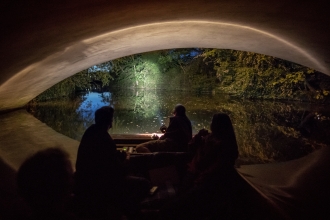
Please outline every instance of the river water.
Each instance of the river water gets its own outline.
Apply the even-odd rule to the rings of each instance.
[[[71,100],[54,100],[50,102],[31,103],[27,106],[28,112],[58,132],[79,141],[85,131],[94,121],[94,111],[102,106],[107,105],[114,107],[115,111],[113,126],[109,134],[144,134],[159,133],[159,127],[163,124],[168,125],[168,120],[175,105],[179,103],[186,107],[188,116],[192,123],[194,134],[204,127],[208,130],[213,114],[220,112],[225,112],[231,117],[239,146],[240,160],[241,164],[267,163],[291,160],[304,156],[316,149],[330,145],[330,106],[296,102],[257,101],[234,99],[227,95],[219,94],[197,94],[179,91],[155,90],[120,90],[116,90],[101,93],[93,92],[87,92],[79,94]]]

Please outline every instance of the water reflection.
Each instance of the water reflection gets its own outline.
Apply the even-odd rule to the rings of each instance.
[[[276,161],[284,161],[298,158],[307,154],[318,148],[330,145],[330,112],[326,106],[302,103],[290,103],[263,101],[236,100],[224,95],[198,95],[187,93],[162,90],[120,90],[116,89],[111,92],[79,94],[74,100],[66,101],[54,101],[46,103],[35,103],[28,106],[29,112],[55,130],[76,140],[80,140],[87,127],[93,123],[95,110],[104,105],[112,105],[115,109],[113,128],[109,132],[113,134],[130,134],[159,132],[159,127],[163,124],[168,124],[168,120],[174,106],[178,103],[185,105],[187,110],[187,115],[191,120],[194,134],[200,129],[204,128],[208,129],[214,113],[223,112],[229,114],[233,122],[239,146],[241,163],[247,164],[256,163],[266,163]]]

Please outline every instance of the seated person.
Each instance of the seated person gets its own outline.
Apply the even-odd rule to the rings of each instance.
[[[190,165],[190,171],[198,176],[199,179],[206,177],[214,172],[219,168],[224,169],[234,169],[235,162],[238,157],[238,148],[234,131],[231,121],[228,115],[223,113],[219,113],[214,115],[211,124],[211,133],[206,133],[203,129],[195,136],[189,144],[189,150],[193,152],[195,151],[195,154]]]
[[[146,142],[136,146],[136,151],[139,153],[162,152],[183,152],[187,151],[187,146],[192,137],[192,128],[191,123],[186,114],[186,110],[184,106],[180,104],[175,106],[173,113],[174,116],[170,118],[169,126],[166,130],[164,135],[159,138],[159,140],[155,140]]]
[[[108,132],[112,125],[114,110],[111,106],[103,106],[95,112],[95,124],[91,125],[85,132],[79,145],[76,166],[76,171],[75,175],[76,185],[75,191],[80,211],[85,212],[92,217],[109,217],[107,211],[110,208],[120,211],[122,207],[125,214],[132,214],[132,212],[138,211],[138,202],[148,195],[148,192],[151,187],[150,182],[143,178],[127,176],[125,168],[126,152],[120,152],[116,150],[116,144]]]
[[[228,115],[220,113],[214,115],[212,121],[210,134],[205,130],[201,130],[192,140],[189,145],[191,151],[195,153],[193,159],[189,165],[189,169],[186,177],[183,181],[178,197],[164,206],[160,212],[160,219],[226,219],[234,216],[234,202],[242,189],[238,185],[240,178],[234,167],[235,161],[238,157],[238,148],[234,131],[231,121]]]
[[[39,152],[38,152],[24,162],[19,169],[17,175],[17,184],[19,193],[24,199],[31,210],[31,215],[23,219],[76,219],[72,213],[68,211],[68,208],[71,203],[73,183],[73,172],[72,165],[69,159],[69,155],[60,149],[56,148],[50,148]]]

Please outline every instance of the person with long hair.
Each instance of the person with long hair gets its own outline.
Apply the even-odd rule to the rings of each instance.
[[[191,143],[193,146],[193,142],[198,139],[203,141],[199,141],[199,146],[195,149],[196,153],[194,156],[190,165],[189,171],[196,174],[200,180],[203,176],[214,173],[218,169],[230,169],[234,168],[235,162],[238,157],[238,148],[235,134],[230,117],[224,113],[218,113],[214,115],[210,127],[211,133],[206,135],[200,131],[194,138]],[[198,136],[202,136],[201,138]]]
[[[211,219],[226,218],[233,215],[233,211],[235,207],[234,203],[240,189],[239,184],[239,176],[235,168],[235,162],[238,157],[238,148],[235,133],[229,115],[222,113],[216,113],[213,117],[210,127],[211,133],[202,128],[193,138],[189,145],[190,152],[194,155],[189,165],[187,175],[182,184],[181,191],[176,199],[165,205],[161,210],[160,215],[160,219]]]

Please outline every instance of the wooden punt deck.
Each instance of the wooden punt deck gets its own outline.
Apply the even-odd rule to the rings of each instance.
[[[139,144],[152,140],[151,138],[151,134],[113,134],[111,135],[115,142],[117,146],[117,148],[128,147],[134,147]]]

